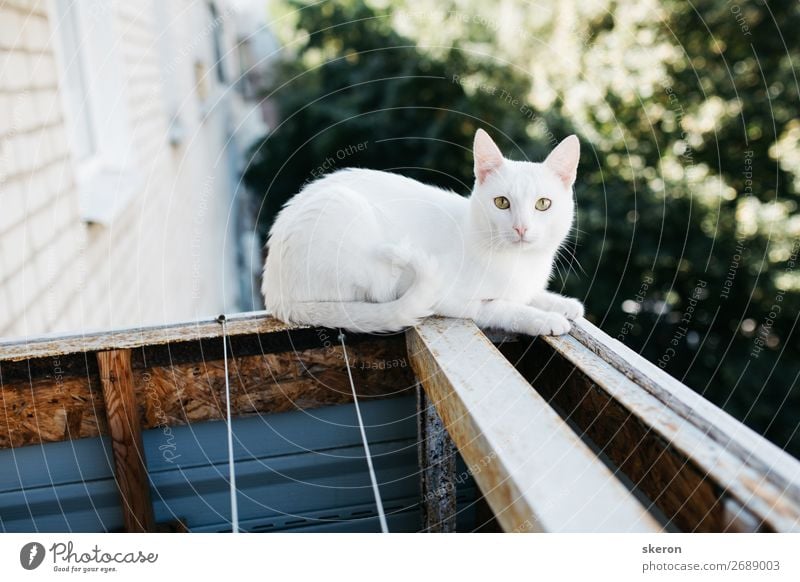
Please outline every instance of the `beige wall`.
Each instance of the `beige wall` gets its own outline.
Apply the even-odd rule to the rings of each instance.
[[[134,193],[109,225],[86,224],[80,216],[78,167],[67,141],[68,103],[58,93],[63,80],[51,4],[47,2],[0,2],[0,336],[30,336],[55,331],[110,328],[191,319],[237,309],[235,237],[230,236],[231,168],[224,150],[229,126],[229,100],[239,98],[210,74],[200,97],[196,85],[198,71],[213,67],[209,22],[206,4],[188,1],[170,2],[167,11],[178,19],[169,31],[172,49],[166,49],[161,36],[164,24],[153,2],[110,2],[107,9],[118,41],[124,81],[124,102],[118,110],[127,117],[128,139],[125,155],[127,173],[118,185],[136,184]],[[169,125],[179,118],[184,139],[178,144],[169,144]]]

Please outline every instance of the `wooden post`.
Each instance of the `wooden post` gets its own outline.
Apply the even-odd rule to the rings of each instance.
[[[421,492],[422,532],[456,532],[456,448],[435,408],[430,402],[422,386],[417,383],[418,433],[418,454],[421,476],[420,480]]]
[[[134,382],[131,361],[131,353],[129,349],[98,352],[97,358],[114,458],[116,479],[121,498],[125,531],[138,533],[154,531],[155,523],[149,489],[149,481],[146,468],[137,407],[134,390]]]

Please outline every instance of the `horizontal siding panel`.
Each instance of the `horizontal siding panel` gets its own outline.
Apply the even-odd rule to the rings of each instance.
[[[239,419],[234,422],[234,435],[239,514],[243,529],[254,531],[283,531],[307,527],[333,528],[353,521],[361,523],[365,531],[371,530],[370,520],[375,510],[366,462],[353,406],[346,405]],[[157,522],[181,519],[191,531],[225,531],[230,529],[226,427],[224,422],[210,422],[176,428],[172,433],[156,430],[147,431],[144,436]],[[414,531],[419,528],[415,404],[413,397],[363,402],[362,410],[375,466],[385,504],[394,506],[396,511],[413,513]]]
[[[101,479],[113,479],[113,460],[109,443],[106,437],[49,443],[45,445],[31,445],[14,449],[0,449],[0,493],[72,483],[79,483]]]
[[[0,494],[0,524],[4,532],[99,532],[112,531],[122,527],[122,517],[116,485],[113,478],[77,484],[65,484]]]
[[[354,456],[357,451],[349,451],[351,458],[322,457],[313,453],[237,462],[237,477],[239,513],[241,519],[252,519],[260,516],[266,519],[289,517],[302,518],[314,512],[352,505],[367,504],[374,508],[373,497],[365,460]],[[181,518],[190,529],[199,526],[229,525],[230,508],[226,466],[212,466],[172,472],[154,477],[154,504],[157,522]],[[384,504],[399,503],[405,508],[417,505],[418,474],[415,451],[406,447],[406,452],[390,455],[388,451],[397,449],[394,443],[373,444],[371,448],[382,453],[374,462]],[[412,441],[402,441],[403,446]],[[413,499],[409,505],[407,498]]]
[[[331,406],[315,409],[234,419],[234,453],[236,460],[269,457],[313,451],[319,456],[340,455],[363,457],[363,450],[334,453],[327,450],[344,448],[362,443],[353,406]],[[144,431],[143,436],[149,472],[155,473],[228,462],[226,424],[222,422],[205,422],[186,426]],[[400,439],[416,438],[416,414],[414,397],[407,397],[361,402],[362,412],[370,444]],[[410,446],[416,455],[415,444]]]
[[[379,531],[368,471],[352,404],[311,410],[235,419],[233,425],[241,528],[246,531]],[[17,532],[117,531],[123,526],[114,478],[107,438],[91,438],[0,451],[0,531]],[[230,531],[226,427],[224,422],[207,423],[145,431],[143,437],[156,519],[161,523],[180,519],[193,531]],[[409,397],[362,402],[362,410],[391,531],[416,531],[419,527],[419,472],[417,464],[415,400]],[[463,508],[458,521],[470,518],[475,491],[470,484],[459,494]]]

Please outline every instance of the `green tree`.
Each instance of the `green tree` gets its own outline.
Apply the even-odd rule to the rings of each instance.
[[[702,0],[691,3],[679,1],[663,3],[663,18],[644,23],[654,38],[676,49],[651,95],[634,100],[625,97],[625,88],[609,87],[605,96],[625,139],[605,144],[598,162],[584,169],[585,228],[591,239],[607,231],[602,252],[595,244],[581,247],[581,261],[598,267],[596,285],[588,296],[589,310],[612,336],[633,319],[635,327],[625,338],[630,345],[795,455],[800,454],[800,436],[798,432],[800,345],[795,329],[800,301],[798,276],[793,265],[800,229],[793,213],[797,207],[797,166],[778,162],[776,151],[796,147],[797,80],[792,64],[799,56],[796,40],[786,47],[787,33],[800,25],[800,11],[794,2],[741,3]],[[617,30],[614,6],[623,11],[622,4],[613,3],[611,12],[586,23],[590,44],[584,49],[588,55],[595,45],[606,46],[608,35],[632,33]],[[632,301],[646,276],[654,278],[635,320],[621,309],[624,300]],[[601,273],[620,263],[626,265],[620,282]],[[592,119],[594,131],[614,133],[607,120]]]

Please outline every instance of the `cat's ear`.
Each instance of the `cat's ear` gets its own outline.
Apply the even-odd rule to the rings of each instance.
[[[474,170],[476,178],[479,184],[484,182],[488,175],[499,168],[503,162],[503,158],[502,153],[486,131],[482,129],[478,129],[475,135],[473,148],[474,158]]]
[[[545,160],[544,164],[549,168],[556,173],[566,187],[570,188],[575,182],[580,153],[580,144],[577,136],[573,134],[561,141]]]

